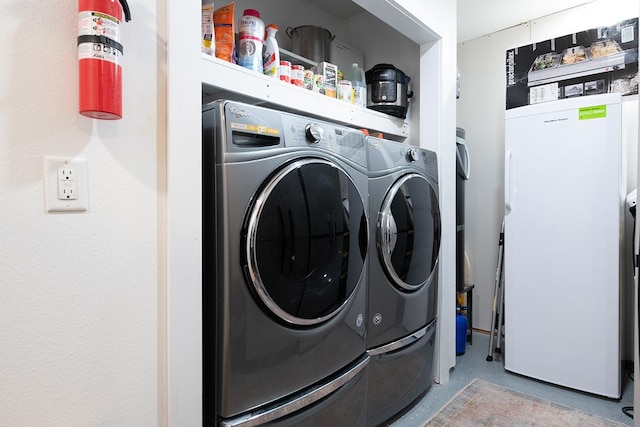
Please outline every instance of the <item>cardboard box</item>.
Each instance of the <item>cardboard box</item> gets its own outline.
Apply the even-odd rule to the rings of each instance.
[[[325,95],[336,98],[337,80],[338,70],[336,65],[325,61],[320,63],[312,69],[314,73],[322,76],[324,81]]]
[[[638,18],[633,18],[602,26],[571,33],[546,40],[506,50],[506,109],[579,96],[585,96],[606,93],[620,93],[624,96],[638,94]]]

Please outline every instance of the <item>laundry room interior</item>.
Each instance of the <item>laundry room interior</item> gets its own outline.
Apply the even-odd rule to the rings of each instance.
[[[633,409],[640,401],[634,381],[638,366],[637,228],[635,224],[635,191],[638,186],[638,0],[547,0],[522,4],[505,1],[324,0],[218,1],[120,0],[94,0],[44,5],[13,0],[7,3],[0,32],[9,43],[1,74],[0,152],[3,236],[2,255],[0,423],[13,426],[65,425],[252,426],[457,426],[487,418],[498,424],[507,401],[481,402],[486,412],[466,413],[472,400],[502,392],[530,401],[609,425],[634,425]],[[266,56],[274,41],[278,68],[268,75]],[[33,40],[46,41],[46,52],[33,53]]]

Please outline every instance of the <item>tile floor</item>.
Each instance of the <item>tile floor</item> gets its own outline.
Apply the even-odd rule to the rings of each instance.
[[[478,378],[525,393],[588,412],[632,426],[634,421],[622,412],[623,407],[633,405],[633,382],[630,377],[630,370],[623,372],[622,397],[619,401],[600,397],[552,385],[508,372],[504,370],[502,358],[495,354],[492,362],[487,362],[489,335],[484,333],[474,332],[473,345],[467,345],[465,355],[457,356],[455,369],[450,373],[450,381],[444,385],[435,384],[429,392],[412,408],[400,418],[391,424],[392,427],[417,427],[427,420],[443,406],[461,389],[474,379]]]

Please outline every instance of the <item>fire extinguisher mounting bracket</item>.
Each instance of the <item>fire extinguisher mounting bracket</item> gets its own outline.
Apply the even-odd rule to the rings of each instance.
[[[100,35],[82,35],[78,36],[78,40],[77,44],[79,45],[82,43],[99,43],[110,47],[119,51],[123,55],[123,45],[120,43],[108,37]]]

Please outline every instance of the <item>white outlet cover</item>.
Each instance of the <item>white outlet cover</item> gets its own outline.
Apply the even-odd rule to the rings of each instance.
[[[45,203],[47,212],[84,212],[88,211],[88,168],[86,159],[80,158],[70,158],[50,156],[45,156],[44,161]],[[59,198],[59,170],[63,168],[75,171],[76,177],[77,197],[71,200],[67,200]]]

